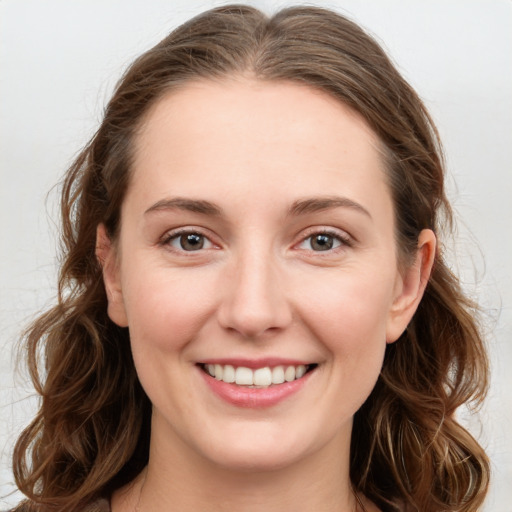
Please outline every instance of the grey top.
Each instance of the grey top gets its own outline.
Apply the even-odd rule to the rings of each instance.
[[[86,507],[83,511],[84,512],[110,512],[111,510],[110,504],[108,500],[106,499],[102,499],[97,501]]]
[[[83,512],[111,512],[111,508],[110,505],[109,500],[105,499],[101,499],[96,501],[85,507],[82,511]],[[17,509],[13,509],[10,511],[0,511],[1,512],[12,512]]]

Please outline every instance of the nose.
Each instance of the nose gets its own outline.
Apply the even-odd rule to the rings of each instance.
[[[282,285],[282,279],[271,257],[267,254],[257,254],[250,252],[246,256],[238,259],[229,271],[224,287],[223,299],[218,310],[219,322],[223,328],[237,333],[245,339],[256,339],[274,332],[278,332],[286,328],[292,322],[292,309]]]

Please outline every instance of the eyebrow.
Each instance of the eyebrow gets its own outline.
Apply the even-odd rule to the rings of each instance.
[[[371,219],[372,217],[369,211],[360,204],[346,197],[332,196],[328,196],[326,197],[319,197],[307,198],[302,200],[298,200],[293,203],[290,209],[290,215],[297,216],[303,214],[319,212],[324,210],[336,208],[340,207],[352,209],[360,212],[367,216]]]
[[[220,216],[222,212],[220,208],[211,202],[204,200],[198,200],[178,197],[176,198],[164,199],[159,201],[146,210],[145,214],[156,211],[170,210],[175,209],[184,210],[205,215]]]
[[[339,207],[348,208],[361,212],[371,219],[371,215],[368,210],[358,203],[348,198],[336,196],[328,196],[326,197],[314,197],[295,201],[290,207],[288,215],[297,216],[305,214],[318,212]],[[145,214],[157,211],[171,210],[175,209],[184,210],[205,215],[222,217],[222,208],[209,201],[177,197],[163,199],[157,202],[146,210]]]

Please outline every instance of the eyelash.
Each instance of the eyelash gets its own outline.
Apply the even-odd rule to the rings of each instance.
[[[301,247],[300,246],[310,240],[310,245],[313,240],[312,238],[324,235],[332,238],[339,243],[336,247],[333,247],[323,251],[315,251],[312,249],[302,249],[317,253],[323,253],[330,254],[335,253],[347,247],[353,247],[353,240],[346,233],[342,233],[338,231],[331,229],[311,228],[307,235],[303,237],[297,246]]]
[[[353,243],[351,238],[347,235],[331,229],[325,229],[311,228],[307,235],[302,237],[299,243],[294,245],[301,250],[310,251],[316,253],[324,253],[331,254],[347,247],[352,247]],[[198,252],[216,247],[209,237],[204,234],[200,230],[188,228],[178,230],[167,233],[158,244],[162,246],[170,247],[175,251],[184,254]],[[202,246],[197,250],[187,250],[182,247],[178,248],[172,245],[172,241],[178,241],[184,235],[196,235],[202,238],[202,242],[210,245],[206,248]],[[332,237],[339,245],[323,250],[316,251],[312,249],[302,248],[300,246],[310,240],[310,245],[314,237],[323,236]]]
[[[168,247],[177,252],[186,254],[187,253],[191,253],[200,252],[205,247],[200,247],[199,250],[192,250],[188,251],[182,247],[180,248],[174,247],[172,244],[173,241],[178,241],[184,235],[195,235],[202,238],[203,243],[207,242],[210,246],[205,249],[210,249],[215,247],[215,245],[210,239],[210,238],[203,233],[197,229],[185,228],[179,230],[168,233],[163,237],[159,243],[159,245]]]

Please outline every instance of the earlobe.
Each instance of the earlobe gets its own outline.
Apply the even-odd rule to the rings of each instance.
[[[104,225],[100,224],[97,228],[96,237],[96,257],[102,268],[103,279],[108,301],[108,314],[110,319],[120,327],[128,327],[127,317],[124,305],[118,265],[118,261],[116,255],[116,250],[113,243],[108,235]]]
[[[414,261],[406,270],[401,277],[399,285],[388,318],[386,337],[387,343],[392,343],[396,341],[404,331],[411,320],[422,298],[430,277],[435,258],[436,250],[436,237],[433,231],[429,229],[423,229],[418,238],[418,245]]]

